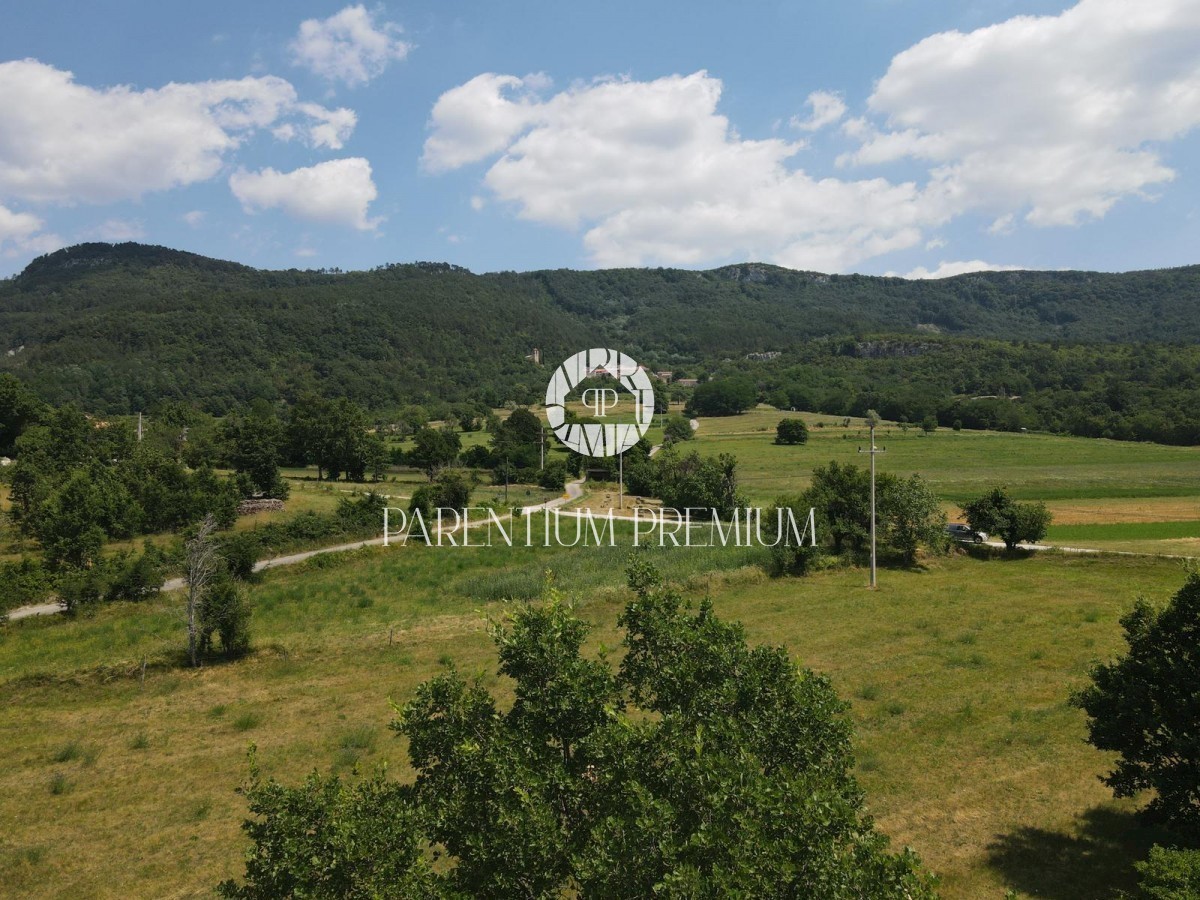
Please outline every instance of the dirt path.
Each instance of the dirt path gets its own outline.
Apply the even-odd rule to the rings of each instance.
[[[276,567],[298,564],[321,554],[351,551],[370,546],[382,546],[385,538],[380,537],[289,554],[260,561],[253,566],[256,572]],[[523,516],[560,507],[581,497],[583,493],[583,479],[566,483],[564,495],[541,503],[519,508],[518,513]],[[8,612],[7,619],[13,621],[35,616],[51,615],[65,611],[64,606],[59,601],[19,607]],[[160,590],[165,592],[181,589],[186,585],[182,576],[166,580]]]

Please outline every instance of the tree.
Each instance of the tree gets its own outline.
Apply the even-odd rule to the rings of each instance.
[[[1147,860],[1136,863],[1135,867],[1141,877],[1139,883],[1139,900],[1193,900],[1200,895],[1200,850],[1168,848],[1155,845],[1151,848]]]
[[[411,900],[449,900],[453,896],[441,887],[442,876],[436,876],[423,854],[424,840],[417,811],[408,797],[412,789],[388,781],[380,773],[357,784],[344,784],[337,776],[323,777],[313,772],[299,788],[288,788],[272,780],[262,780],[252,749],[250,783],[246,790],[250,811],[259,818],[242,824],[255,847],[247,856],[245,882],[239,885],[231,880],[218,885],[217,894],[231,900],[279,900],[283,898],[311,898],[317,900],[396,897]]]
[[[505,459],[515,469],[530,469],[536,467],[540,460],[542,435],[542,421],[527,409],[517,408],[493,432],[492,446],[494,463],[499,466]]]
[[[717,379],[697,385],[687,409],[688,415],[722,416],[739,414],[752,407],[756,403],[757,392],[754,384],[747,378],[737,376]]]
[[[219,570],[207,588],[202,602],[199,629],[198,653],[205,656],[214,650],[213,640],[214,634],[220,639],[222,655],[229,659],[244,655],[250,648],[249,622],[251,617],[251,610],[243,589],[227,571]]]
[[[581,653],[590,629],[553,589],[542,604],[523,606],[489,629],[498,649],[500,674],[512,680],[512,706],[504,711],[478,678],[468,681],[454,667],[420,686],[391,725],[406,738],[416,780],[411,786],[388,783],[381,775],[355,789],[315,776],[293,789],[255,780],[249,792],[255,819],[244,826],[256,843],[248,855],[246,885],[222,885],[225,897],[369,897],[379,892],[420,897],[724,898],[729,897],[926,900],[933,897],[933,881],[910,850],[892,854],[866,814],[852,771],[850,722],[828,679],[794,664],[783,648],[750,647],[740,625],[719,620],[707,602],[693,610],[642,561],[628,569],[635,596],[620,618],[625,653],[618,669]],[[447,864],[431,867],[430,860],[445,853]]]
[[[921,426],[924,433],[929,434],[934,432],[937,430],[938,424],[936,416],[931,414],[926,416],[922,419]]]
[[[775,444],[794,445],[807,443],[809,435],[806,423],[800,418],[786,418],[777,423]]]
[[[694,436],[694,432],[691,426],[691,421],[685,416],[676,414],[668,417],[664,429],[664,442],[677,442],[691,440]]]
[[[720,516],[730,516],[736,508],[744,505],[744,501],[737,491],[737,461],[731,454],[721,454],[714,458],[701,456],[696,450],[682,456],[673,448],[667,448],[648,461],[653,470],[648,478],[642,477],[636,464],[630,466],[634,476],[630,481],[631,489],[649,487],[652,494],[662,500],[664,506],[680,510],[687,508],[716,511]]]
[[[538,475],[538,485],[547,490],[562,492],[565,488],[567,473],[566,461],[561,459],[550,460]]]
[[[15,451],[16,441],[28,427],[37,423],[46,412],[45,404],[12,374],[6,373],[0,376],[0,455],[11,456]]]
[[[280,476],[279,465],[285,437],[284,426],[270,410],[258,410],[256,414],[249,417],[230,417],[223,423],[221,436],[228,448],[229,461],[235,471],[248,477],[253,492],[270,498],[287,499],[288,485]]]
[[[184,544],[184,577],[187,590],[185,612],[188,640],[188,656],[191,666],[199,666],[201,645],[203,606],[209,587],[220,571],[220,562],[214,537],[216,525],[213,515],[209,514],[200,523],[192,536]]]
[[[1157,609],[1141,598],[1121,620],[1128,651],[1114,662],[1095,666],[1091,672],[1092,683],[1072,697],[1072,704],[1088,713],[1088,741],[1098,749],[1119,753],[1115,768],[1101,779],[1120,797],[1129,797],[1150,789],[1154,792],[1146,811],[1195,840],[1200,835],[1200,748],[1200,574],[1195,569],[1165,608]]]
[[[460,444],[457,434],[424,426],[414,435],[414,447],[407,454],[410,464],[424,472],[430,482],[434,480],[440,471],[454,462],[458,455]]]
[[[967,503],[962,508],[968,523],[974,531],[1000,536],[1009,552],[1022,542],[1036,542],[1044,537],[1051,520],[1051,515],[1043,503],[1015,502],[1003,487],[995,487],[987,493]]]
[[[920,476],[915,474],[909,477],[889,479],[878,499],[883,543],[900,554],[905,565],[913,565],[919,546],[941,547],[945,545],[944,531],[946,516],[937,497]]]
[[[869,472],[856,466],[831,461],[828,465],[814,469],[810,486],[803,496],[807,506],[816,510],[819,539],[826,541],[834,554],[840,554],[848,550],[856,554],[863,550],[869,538],[870,508],[870,479]],[[883,489],[892,476],[883,473],[877,480],[877,486]]]
[[[418,487],[411,495],[409,507],[410,511],[420,510],[427,523],[437,508],[453,509],[460,511],[468,507],[472,485],[461,470],[444,470],[438,474],[430,484]]]

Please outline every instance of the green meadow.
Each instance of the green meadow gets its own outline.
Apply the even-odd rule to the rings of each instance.
[[[505,698],[486,624],[516,600],[536,600],[551,579],[594,627],[590,648],[619,648],[616,620],[628,596],[622,573],[631,551],[626,527],[618,548],[394,547],[319,556],[299,565],[269,570],[250,590],[254,652],[244,660],[192,670],[183,666],[182,598],[174,593],[143,604],[114,604],[74,618],[43,618],[0,624],[0,883],[14,897],[211,897],[214,883],[242,872],[246,748],[255,743],[265,772],[294,783],[313,770],[353,775],[386,764],[393,778],[409,778],[404,744],[387,729],[392,701],[403,702],[419,683],[452,662]],[[979,548],[923,559],[915,569],[884,569],[873,593],[862,569],[829,570],[803,578],[770,580],[762,548],[649,548],[642,549],[694,602],[709,596],[720,615],[744,622],[752,641],[785,645],[797,662],[829,674],[856,724],[858,772],[871,812],[896,845],[912,845],[939,876],[947,898],[1106,898],[1134,884],[1133,864],[1160,835],[1140,824],[1131,801],[1115,801],[1097,778],[1112,761],[1085,743],[1083,715],[1066,704],[1092,664],[1122,649],[1118,619],[1140,595],[1162,603],[1183,583],[1183,561],[1164,557],[1042,552],[1008,557]],[[1143,545],[1156,555],[1195,539],[1200,518],[1200,456],[1198,450],[1046,436],[939,430],[930,436],[888,425],[879,432],[884,472],[922,472],[949,506],[997,482],[1063,512],[1048,540],[1071,545]],[[739,417],[703,420],[694,445],[700,452],[734,452],[752,503],[803,489],[813,466],[835,459],[861,462],[862,424],[808,415],[810,443],[784,448],[771,443],[778,411],[760,409]],[[290,505],[331,509],[340,492],[361,487],[319,485],[297,470]],[[381,491],[404,496],[423,476],[393,469]]]
[[[1180,447],[1031,433],[1027,434],[944,429],[926,435],[919,427],[884,423],[876,432],[876,444],[888,452],[877,457],[878,470],[903,474],[920,473],[943,499],[954,502],[965,500],[997,484],[1007,485],[1014,496],[1026,500],[1060,501],[1086,499],[1159,498],[1178,497],[1200,499],[1200,447]],[[852,418],[848,427],[842,427],[843,419],[813,414],[782,413],[772,408],[761,407],[740,416],[701,420],[695,441],[696,448],[709,453],[729,452],[738,458],[742,486],[752,502],[767,502],[782,493],[794,493],[808,486],[811,470],[832,460],[866,466],[869,459],[858,451],[869,446],[868,430],[862,420]],[[809,443],[790,447],[773,444],[775,427],[781,418],[798,415],[809,424]]]

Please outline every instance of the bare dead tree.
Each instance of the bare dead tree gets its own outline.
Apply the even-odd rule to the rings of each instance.
[[[213,535],[216,530],[216,524],[213,515],[209,514],[202,520],[194,536],[185,543],[185,579],[187,587],[187,601],[185,614],[187,623],[189,659],[193,667],[199,666],[199,648],[201,611],[205,592],[218,570],[219,560]]]

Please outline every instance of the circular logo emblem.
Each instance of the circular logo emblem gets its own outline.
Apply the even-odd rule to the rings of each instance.
[[[654,392],[647,372],[627,355],[611,349],[598,348],[580,352],[571,357],[555,370],[546,392],[547,417],[552,430],[563,444],[581,454],[598,457],[618,455],[632,447],[649,429],[654,413]],[[606,419],[611,412],[619,414],[623,404],[632,404],[635,423],[587,423],[567,422],[565,405],[568,396],[575,387],[589,377],[613,378],[616,386],[608,387],[588,387],[581,395],[582,403],[596,419]]]

